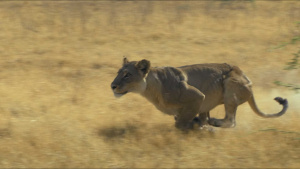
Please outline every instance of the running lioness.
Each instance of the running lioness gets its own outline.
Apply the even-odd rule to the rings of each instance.
[[[256,105],[251,86],[251,81],[237,66],[233,66],[225,63],[221,64],[214,63],[206,64],[200,64],[178,67],[150,67],[150,61],[144,59],[140,61],[129,61],[124,57],[122,67],[118,72],[117,76],[112,83],[111,87],[116,97],[119,97],[129,92],[139,93],[155,105],[156,108],[164,113],[175,116],[175,127],[182,129],[190,129],[196,121],[200,121],[201,125],[207,123],[216,127],[235,127],[235,118],[237,107],[247,101],[254,112],[260,116],[267,118],[278,117],[284,114],[288,107],[288,101],[280,97],[274,99],[284,107],[278,114],[266,114],[260,111]],[[224,119],[209,118],[209,111],[221,104],[224,104],[226,114]]]

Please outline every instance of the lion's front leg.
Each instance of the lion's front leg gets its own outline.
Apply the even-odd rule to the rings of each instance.
[[[185,82],[181,82],[180,91],[180,96],[179,101],[182,105],[182,107],[179,111],[179,113],[176,117],[176,120],[175,125],[177,128],[185,130],[185,129],[189,129],[193,128],[193,121],[196,116],[199,112],[200,108],[205,97],[205,95],[197,89],[194,87],[189,85]]]

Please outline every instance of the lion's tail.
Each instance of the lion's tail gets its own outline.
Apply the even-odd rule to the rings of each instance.
[[[276,100],[279,104],[283,105],[283,109],[278,113],[274,114],[266,114],[260,111],[256,104],[253,94],[252,96],[248,101],[249,104],[253,111],[258,115],[265,118],[271,118],[278,117],[284,114],[286,111],[288,107],[288,103],[287,99],[284,99],[280,97],[276,97],[274,100]]]

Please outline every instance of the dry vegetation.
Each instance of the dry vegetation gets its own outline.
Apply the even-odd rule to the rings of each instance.
[[[56,167],[107,167],[188,168],[245,167],[250,168],[259,167],[300,168],[300,116],[299,95],[280,87],[273,85],[274,80],[295,83],[300,81],[299,70],[287,71],[282,70],[285,64],[300,47],[296,45],[290,45],[281,49],[269,50],[300,33],[294,23],[300,19],[300,1],[261,1],[239,2],[225,1],[153,2],[117,1],[75,2],[30,2],[0,2],[0,162],[0,168],[18,167],[35,168]],[[254,83],[254,90],[259,107],[267,113],[277,113],[282,107],[272,100],[276,96],[288,97],[291,106],[286,115],[276,119],[264,119],[255,115],[247,104],[240,106],[238,110],[236,127],[229,129],[215,128],[214,132],[198,130],[183,134],[175,129],[173,117],[162,114],[143,98],[134,94],[129,94],[119,99],[113,97],[110,85],[121,63],[124,54],[132,60],[138,60],[144,58],[151,60],[153,66],[176,66],[207,62],[224,62],[239,65]],[[224,117],[223,107],[219,106],[210,114],[215,117]]]

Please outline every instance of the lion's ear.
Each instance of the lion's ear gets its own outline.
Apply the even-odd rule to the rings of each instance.
[[[129,59],[128,61],[127,57],[124,56],[123,61],[123,65],[127,64],[128,62],[129,64]]]
[[[147,74],[149,72],[150,68],[151,64],[150,66],[150,61],[144,59],[142,60],[138,62],[137,61],[136,68],[139,69],[144,75]]]

